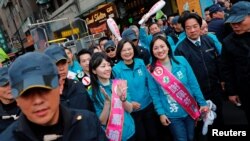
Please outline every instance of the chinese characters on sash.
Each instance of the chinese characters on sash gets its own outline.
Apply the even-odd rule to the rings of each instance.
[[[115,79],[114,81],[113,79],[112,88],[111,105],[109,120],[107,126],[106,130],[106,134],[110,141],[121,141],[122,137],[123,124],[124,120],[124,109],[122,105],[122,102],[117,94],[118,90],[117,91],[118,85],[124,86],[122,87],[126,88],[127,86],[127,82],[124,80],[119,80]],[[126,96],[126,91],[122,93]],[[125,88],[124,90],[126,90]]]
[[[183,84],[170,72],[158,61],[157,60],[156,65],[154,72],[152,74],[153,76],[156,80],[163,88],[166,92],[168,92],[171,97],[179,103],[192,118],[196,120],[200,115],[199,109],[197,104],[193,97],[190,94]]]

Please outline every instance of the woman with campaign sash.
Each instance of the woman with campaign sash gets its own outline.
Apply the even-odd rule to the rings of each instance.
[[[110,141],[132,141],[134,140],[133,136],[135,132],[135,127],[133,119],[130,114],[132,111],[132,104],[129,102],[131,97],[126,93],[127,89],[127,84],[125,80],[111,80],[111,73],[112,69],[111,68],[110,61],[104,53],[99,52],[93,54],[89,64],[89,70],[91,82],[91,87],[89,91],[90,96],[94,104],[95,109],[101,123],[104,127],[106,131],[106,134]]]
[[[150,50],[152,57],[152,62],[149,68],[152,75],[159,84],[159,93],[156,95],[151,95],[152,97],[155,108],[159,116],[162,124],[169,127],[175,141],[191,141],[194,139],[194,135],[195,121],[200,117],[201,113],[205,115],[208,111],[207,103],[206,102],[201,91],[198,83],[192,69],[184,57],[178,56],[173,56],[169,43],[167,42],[165,38],[159,35],[154,37],[151,43]]]
[[[128,86],[127,90],[131,97],[131,102],[133,106],[133,111],[131,114],[135,122],[136,130],[135,134],[136,138],[136,141],[161,141],[164,139],[159,139],[159,132],[158,125],[160,124],[156,113],[154,109],[153,103],[150,95],[157,94],[158,90],[157,84],[147,69],[145,65],[144,61],[138,58],[138,47],[134,46],[133,42],[128,39],[123,39],[118,43],[116,55],[119,61],[113,68],[114,78],[127,80]]]

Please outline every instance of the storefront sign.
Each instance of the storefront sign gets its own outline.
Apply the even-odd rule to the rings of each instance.
[[[70,36],[74,34],[78,34],[80,31],[80,29],[78,28],[74,28],[72,29],[66,30],[61,32],[62,37],[66,37]],[[73,32],[73,33],[72,34],[72,32]]]
[[[106,28],[102,27],[104,26],[103,22],[104,24],[109,17],[115,18],[117,17],[117,13],[115,5],[112,3],[110,3],[97,10],[91,13],[87,16],[86,15],[85,21],[86,19],[86,23],[90,29],[92,34],[94,33],[91,31],[97,31],[98,28],[98,31],[102,32],[104,30],[99,30],[102,29],[108,29],[105,27]],[[105,25],[106,27],[106,23]]]
[[[110,17],[108,16],[116,13],[116,11],[115,6],[111,3],[103,7],[90,14],[86,17],[86,22],[88,26],[91,26],[91,24],[100,23],[104,20],[105,20]]]

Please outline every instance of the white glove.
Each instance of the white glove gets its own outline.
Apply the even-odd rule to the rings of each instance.
[[[206,101],[210,110],[215,111],[216,111],[217,107],[216,106],[211,100],[208,100]]]
[[[210,110],[207,114],[208,115],[204,118],[203,119],[204,125],[203,123],[202,134],[205,135],[206,135],[208,131],[208,125],[212,125],[214,120],[217,116],[215,112],[213,111],[215,111],[217,107],[216,106],[211,100],[208,100],[206,101]]]

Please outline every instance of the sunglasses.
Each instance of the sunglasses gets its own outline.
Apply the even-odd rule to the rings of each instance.
[[[108,53],[112,51],[112,52],[115,51],[115,48],[109,48],[111,49],[106,49],[105,52]]]

